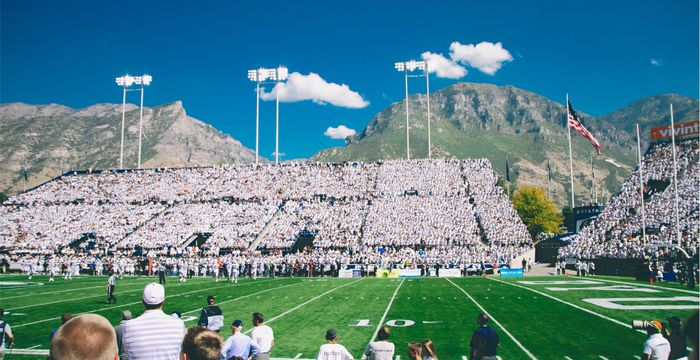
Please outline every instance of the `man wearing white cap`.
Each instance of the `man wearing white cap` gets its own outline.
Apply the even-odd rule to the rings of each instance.
[[[183,321],[165,314],[162,309],[165,298],[164,288],[161,284],[152,283],[145,286],[143,294],[143,303],[146,310],[141,316],[124,323],[122,344],[127,353],[130,360],[147,359],[164,359],[179,360],[180,349],[185,333],[185,329]]]

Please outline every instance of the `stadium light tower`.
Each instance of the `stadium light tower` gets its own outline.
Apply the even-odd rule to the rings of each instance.
[[[259,156],[259,114],[260,84],[275,83],[276,111],[276,121],[275,144],[275,164],[279,164],[279,88],[276,86],[288,78],[288,68],[281,66],[269,69],[265,68],[261,68],[248,71],[248,79],[256,83],[256,122],[255,157],[255,162],[258,166]]]
[[[137,85],[141,85],[140,109],[139,128],[138,156],[138,169],[142,168],[141,167],[142,145],[142,129],[144,93],[145,86],[149,86],[152,81],[152,76],[147,74],[142,76],[137,77],[135,82]]]
[[[412,72],[416,70],[422,70],[426,79],[427,105],[428,144],[428,158],[432,158],[431,133],[430,109],[429,86],[429,72],[427,63],[424,61],[409,60],[411,61],[399,62],[395,62],[395,69],[400,72],[404,72],[405,82],[405,98],[406,120],[406,158],[410,160],[410,134],[408,94],[408,77],[420,77],[424,75],[409,75],[409,72]]]
[[[141,168],[141,156],[142,134],[143,103],[144,93],[144,88],[152,83],[152,76],[148,75],[136,76],[127,75],[115,78],[117,85],[123,87],[122,119],[121,126],[121,139],[120,154],[119,167],[123,168],[124,139],[125,125],[125,116],[126,94],[127,91],[141,91],[140,111],[139,132],[138,159],[138,168]],[[141,89],[128,89],[133,85],[141,85]]]

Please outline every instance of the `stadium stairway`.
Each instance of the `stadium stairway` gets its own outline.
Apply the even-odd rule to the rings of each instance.
[[[285,200],[278,206],[277,210],[270,220],[265,226],[261,232],[259,233],[255,239],[250,245],[248,249],[251,250],[256,250],[262,241],[262,240],[266,238],[272,230],[272,225],[278,217],[281,210],[284,206],[287,200]]]

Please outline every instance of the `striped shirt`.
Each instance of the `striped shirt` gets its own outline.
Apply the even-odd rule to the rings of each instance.
[[[122,343],[127,353],[130,360],[148,359],[159,360],[178,360],[181,346],[184,337],[185,329],[183,321],[165,314],[162,310],[146,310],[144,314],[135,319],[128,321],[124,323]]]

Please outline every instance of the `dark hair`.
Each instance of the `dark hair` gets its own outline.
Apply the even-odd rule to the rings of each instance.
[[[187,355],[187,359],[198,360],[217,360],[220,358],[221,350],[223,346],[223,342],[218,333],[203,327],[197,326],[193,326],[186,331],[181,347],[181,352]]]
[[[263,314],[259,312],[255,312],[254,314],[253,312],[253,323],[256,324],[263,323],[264,321],[264,316]]]
[[[408,355],[410,359],[415,359],[416,357],[420,358],[422,355],[422,344],[420,343],[413,342],[408,344]]]
[[[384,326],[380,328],[378,333],[377,334],[377,340],[381,341],[386,340],[388,340],[390,336],[390,331],[389,327]]]
[[[477,323],[480,325],[484,325],[488,323],[489,319],[488,315],[484,313],[480,313],[477,317]]]
[[[64,324],[72,318],[72,315],[69,313],[63,313],[61,319],[62,324]]]
[[[698,328],[699,330],[699,312],[696,311],[693,315],[686,320],[685,326],[683,329],[683,333],[687,336],[691,343],[694,351],[697,351],[699,339]]]

